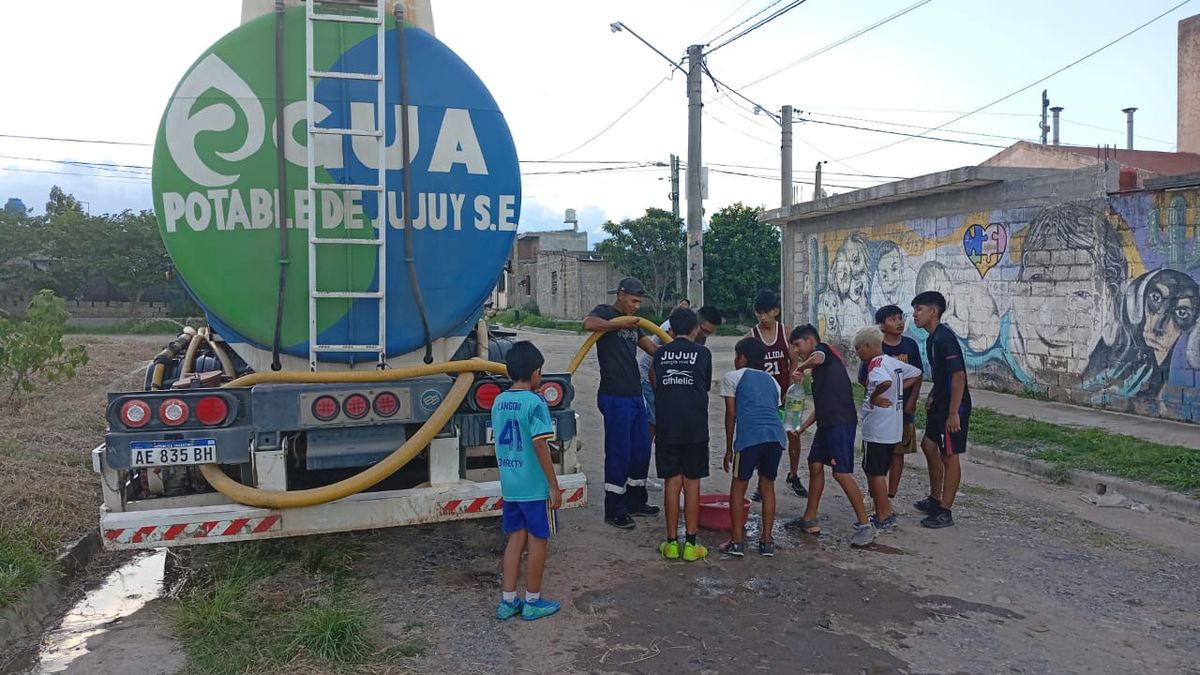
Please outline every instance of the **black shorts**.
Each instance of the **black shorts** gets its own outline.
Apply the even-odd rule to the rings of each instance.
[[[655,450],[657,476],[662,479],[670,478],[681,474],[688,479],[696,480],[709,476],[709,462],[708,442],[678,444],[660,443]]]
[[[896,451],[897,443],[879,443],[863,441],[864,456],[862,466],[867,476],[886,476],[890,468],[891,460]]]
[[[968,412],[964,415],[960,415],[960,431],[953,433],[946,433],[946,416],[932,415],[928,416],[925,432],[925,438],[932,440],[937,446],[942,455],[956,455],[965,453],[970,420],[970,413]]]

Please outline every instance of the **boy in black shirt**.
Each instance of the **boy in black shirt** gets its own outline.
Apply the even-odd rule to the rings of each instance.
[[[689,563],[707,557],[707,549],[695,540],[699,525],[700,480],[709,475],[708,395],[712,378],[711,352],[694,341],[700,329],[697,314],[688,308],[676,308],[669,317],[670,328],[675,340],[658,348],[650,367],[651,382],[655,390],[656,426],[656,465],[658,476],[664,480],[664,506],[666,514],[666,541],[659,545],[659,552],[665,558],[673,560],[681,557]],[[684,495],[685,539],[682,551],[678,541],[679,500],[681,489]]]
[[[930,528],[942,528],[954,525],[951,510],[961,479],[961,467],[958,455],[965,452],[972,404],[966,376],[964,359],[958,336],[940,320],[946,309],[946,299],[940,292],[927,291],[917,295],[912,302],[914,323],[929,333],[926,350],[932,372],[933,388],[927,400],[927,421],[922,447],[927,460],[930,480],[930,492],[928,497],[914,504],[915,508],[927,514],[920,525]]]
[[[883,334],[882,353],[923,371],[924,367],[919,347],[916,341],[904,334],[906,328],[904,312],[897,305],[887,305],[877,310],[874,318]],[[915,409],[921,387],[921,378],[914,385],[903,390],[903,437],[900,443],[896,445],[888,471],[888,498],[895,499],[904,467],[904,455],[915,453],[917,445],[915,431]],[[867,373],[867,361],[862,361],[858,374],[858,382],[866,387]]]
[[[787,524],[810,534],[819,534],[821,530],[817,520],[817,513],[824,485],[826,464],[831,467],[833,477],[846,494],[857,517],[851,542],[855,546],[865,546],[873,540],[874,536],[860,489],[852,476],[857,418],[857,411],[850,380],[844,361],[834,349],[820,341],[818,331],[811,325],[802,325],[792,331],[790,341],[799,358],[803,359],[794,376],[795,381],[802,382],[804,370],[812,370],[814,410],[799,428],[800,434],[815,423],[817,428],[808,457],[810,479],[806,509],[802,517]]]
[[[648,473],[651,451],[647,413],[641,389],[637,360],[638,348],[653,356],[657,347],[651,338],[642,334],[638,326],[639,318],[635,316],[646,293],[641,281],[633,277],[623,278],[615,290],[616,300],[613,305],[599,304],[583,322],[584,330],[605,332],[595,345],[600,374],[597,402],[604,421],[605,467],[605,522],[620,529],[633,529],[635,525],[631,515],[651,516],[659,514],[659,508],[648,504],[645,482]]]

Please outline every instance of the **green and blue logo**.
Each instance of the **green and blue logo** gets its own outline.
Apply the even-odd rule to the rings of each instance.
[[[286,228],[289,250],[282,342],[286,354],[308,356],[308,236],[374,239],[380,227],[386,232],[387,353],[397,356],[424,344],[403,251],[403,208],[411,213],[415,263],[433,337],[460,335],[470,329],[498,276],[516,233],[520,209],[520,174],[512,136],[497,104],[477,75],[450,49],[421,29],[406,27],[412,204],[403,204],[397,29],[389,24],[385,39],[384,170],[387,192],[343,189],[316,190],[315,204],[308,204],[308,146],[303,7],[285,14],[284,148],[277,148],[273,16],[267,15],[241,26],[218,41],[193,65],[171,98],[157,136],[153,169],[153,192],[161,233],[177,270],[218,329],[231,340],[271,348],[278,286],[279,228]],[[379,141],[372,136],[317,134],[314,141],[316,182],[367,185],[379,183]],[[374,81],[325,78],[315,83],[315,127],[376,130],[377,86]],[[316,70],[377,73],[375,27],[358,24],[319,24],[314,57]],[[316,287],[323,291],[376,291],[381,277],[375,246],[323,245],[317,248]],[[378,338],[378,307],[374,299],[321,300],[318,305],[318,342],[325,344],[371,344]],[[276,177],[279,152],[286,158],[286,189],[281,191]]]

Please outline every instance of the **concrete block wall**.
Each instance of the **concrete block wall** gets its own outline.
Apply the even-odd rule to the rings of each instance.
[[[811,321],[851,359],[850,340],[881,305],[896,304],[909,313],[911,297],[924,290],[939,290],[949,299],[945,322],[958,333],[974,386],[1013,392],[1039,391],[1055,399],[1200,423],[1200,329],[1195,328],[1200,301],[1200,189],[1160,193],[1106,194],[1104,183],[1077,172],[1063,176],[1015,181],[823,217],[788,227],[794,251],[790,317],[793,324]],[[923,347],[925,334],[910,324],[909,332]]]

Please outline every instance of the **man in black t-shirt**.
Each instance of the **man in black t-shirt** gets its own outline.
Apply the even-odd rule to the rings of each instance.
[[[698,543],[700,480],[709,475],[708,395],[712,379],[711,351],[693,342],[700,331],[698,315],[689,308],[676,308],[669,317],[670,328],[675,337],[673,341],[658,348],[650,367],[651,382],[655,390],[656,417],[659,421],[656,430],[656,466],[658,476],[664,480],[664,502],[667,536],[658,551],[667,559],[682,558],[690,562],[705,558],[708,550]],[[677,540],[680,491],[684,494],[685,529],[686,541],[681,548]]]
[[[611,305],[598,305],[583,322],[583,330],[604,332],[595,345],[600,369],[600,380],[597,403],[604,420],[605,452],[605,522],[621,529],[632,529],[635,525],[630,515],[657,516],[659,508],[648,505],[645,483],[650,463],[650,442],[648,420],[640,383],[637,355],[638,347],[653,356],[658,346],[639,330],[637,312],[646,293],[641,281],[633,277],[625,277],[613,292],[617,300]]]
[[[965,453],[972,404],[966,377],[964,358],[958,336],[940,320],[946,308],[946,298],[937,291],[927,291],[917,295],[912,301],[914,324],[930,333],[926,343],[926,352],[932,373],[933,387],[927,400],[927,421],[922,447],[927,460],[930,480],[930,492],[928,497],[914,504],[917,509],[927,514],[920,525],[930,528],[942,528],[954,525],[951,510],[961,479],[961,466],[958,455]]]

